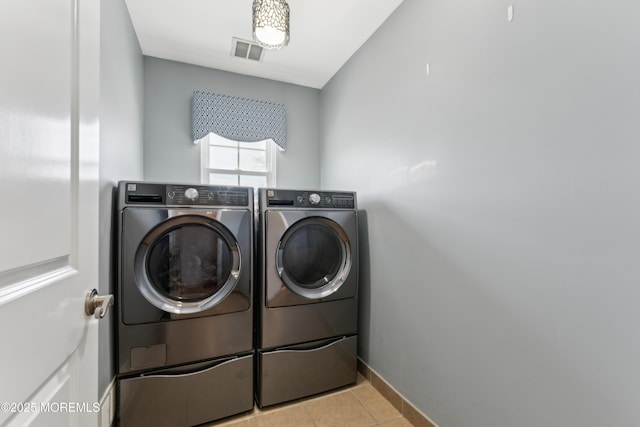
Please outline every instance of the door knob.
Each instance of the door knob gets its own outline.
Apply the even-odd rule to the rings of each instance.
[[[87,295],[85,299],[85,313],[89,316],[93,315],[97,319],[103,318],[107,312],[109,307],[113,304],[114,296],[110,294],[103,296],[99,296],[97,291],[94,287]]]

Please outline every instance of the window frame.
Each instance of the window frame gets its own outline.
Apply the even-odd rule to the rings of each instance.
[[[261,149],[256,149],[248,147],[241,147],[241,143],[249,145],[254,142],[240,141],[234,141],[211,132],[199,140],[201,147],[200,159],[201,167],[201,182],[204,184],[216,184],[210,182],[210,174],[214,173],[233,176],[237,177],[235,185],[240,185],[240,178],[242,175],[247,176],[262,176],[266,177],[266,187],[276,187],[276,143],[270,138],[265,140],[265,145],[266,165],[267,171],[255,171],[243,170],[239,168],[240,162],[240,154],[241,150],[247,150],[264,151]],[[228,169],[212,168],[209,162],[210,158],[210,149],[211,145],[235,149],[237,156],[236,163],[238,167],[235,169]],[[220,139],[224,141],[224,144],[216,144],[214,139]],[[228,144],[235,143],[235,147]],[[255,143],[262,142],[257,140]]]

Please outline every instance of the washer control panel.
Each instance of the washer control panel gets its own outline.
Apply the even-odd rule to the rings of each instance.
[[[127,204],[165,206],[221,206],[244,207],[252,207],[252,198],[253,190],[248,187],[242,187],[180,184],[163,184],[139,182],[120,182],[120,192],[124,191],[124,200],[121,196],[121,203]]]
[[[200,185],[196,186],[170,184],[166,186],[166,191],[167,205],[211,205],[234,206],[249,206],[249,189],[243,188],[212,186],[204,186]]]
[[[355,209],[355,193],[351,192],[318,191],[282,190],[278,189],[266,189],[264,193],[266,197],[266,205],[272,207],[312,208],[337,209]]]

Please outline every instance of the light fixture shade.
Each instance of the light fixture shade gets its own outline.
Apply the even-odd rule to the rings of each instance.
[[[253,38],[259,45],[267,49],[279,49],[289,44],[290,36],[290,26],[289,22],[290,14],[289,6],[285,0],[254,0],[253,5]]]

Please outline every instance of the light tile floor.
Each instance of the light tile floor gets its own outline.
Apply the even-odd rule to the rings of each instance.
[[[393,427],[412,427],[411,423],[405,418],[362,376],[358,373],[358,380],[356,384],[350,387],[326,394],[267,409],[261,410],[256,407],[251,413],[237,416],[223,421],[211,424],[207,426],[244,427],[370,427],[376,426]]]

